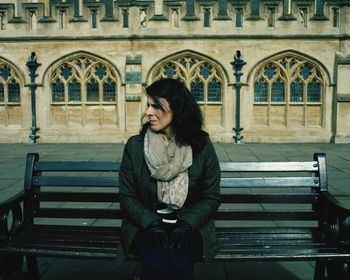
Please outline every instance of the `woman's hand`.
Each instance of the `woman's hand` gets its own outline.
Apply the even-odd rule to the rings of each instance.
[[[170,249],[177,248],[183,248],[188,247],[192,231],[192,229],[191,225],[184,221],[179,220],[176,224],[174,229],[171,234],[170,247]]]
[[[161,221],[159,220],[157,220],[153,222],[146,227],[146,230],[151,237],[156,247],[157,248],[166,250],[170,248],[169,240],[168,237],[167,233],[164,228]]]

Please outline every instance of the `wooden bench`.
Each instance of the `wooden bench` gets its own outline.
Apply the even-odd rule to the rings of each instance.
[[[263,261],[316,261],[315,279],[342,279],[350,279],[350,210],[343,207],[328,191],[325,154],[316,154],[311,162],[221,162],[222,179],[221,184],[222,204],[216,218],[218,238],[220,250],[212,261],[222,262]],[[116,162],[101,162],[39,161],[39,154],[28,154],[27,157],[23,192],[0,204],[0,262],[2,279],[11,279],[13,273],[20,268],[25,256],[28,271],[34,280],[39,278],[36,256],[115,260],[118,256],[121,212],[118,205],[118,172],[120,164]]]

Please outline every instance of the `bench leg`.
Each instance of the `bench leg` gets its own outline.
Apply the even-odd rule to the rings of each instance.
[[[14,279],[19,275],[20,275],[22,271],[23,261],[23,256],[9,255],[1,255],[0,258],[0,275],[2,280],[9,280]]]
[[[315,269],[314,280],[321,280],[325,279],[326,263],[323,261],[316,261],[316,265]]]
[[[331,280],[349,280],[350,278],[350,264],[347,262],[333,261],[329,261],[327,264],[327,271],[328,279]]]
[[[36,280],[40,279],[39,275],[38,264],[37,266],[37,261],[36,257],[32,256],[26,256],[27,267],[28,273],[29,275],[32,280]]]

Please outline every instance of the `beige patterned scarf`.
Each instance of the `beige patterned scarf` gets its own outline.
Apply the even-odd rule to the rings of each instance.
[[[187,169],[192,165],[192,150],[190,146],[178,146],[174,139],[168,140],[163,134],[155,133],[150,129],[148,129],[145,135],[144,144],[144,149],[145,159],[151,173],[151,177],[157,179],[157,187],[158,199],[172,209],[180,209],[183,205],[186,199],[188,192],[188,186],[189,182]]]

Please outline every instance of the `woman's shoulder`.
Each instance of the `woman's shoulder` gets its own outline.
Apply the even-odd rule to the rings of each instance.
[[[144,138],[139,134],[131,136],[130,136],[127,141],[125,145],[126,148],[129,149],[134,149],[139,146],[142,147],[143,147]]]
[[[200,154],[207,154],[208,152],[211,153],[214,149],[214,147],[209,135],[207,134],[203,136],[201,144],[201,149],[199,151]]]
[[[130,142],[143,142],[144,138],[141,134],[135,134],[137,135],[130,136],[127,141],[127,143]]]

